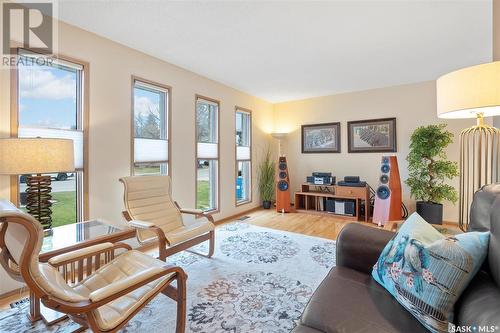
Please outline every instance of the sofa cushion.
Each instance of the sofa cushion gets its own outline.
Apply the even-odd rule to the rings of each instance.
[[[425,221],[415,212],[403,225],[397,234],[385,247],[372,273],[373,278],[380,283],[409,311],[425,326],[434,332],[448,332],[449,323],[453,321],[453,308],[458,298],[482,265],[488,251],[489,232],[470,232],[447,238]]]
[[[428,332],[425,328],[390,295],[386,290],[373,280],[371,276],[348,268],[338,266],[333,268],[315,292],[301,318],[300,325],[294,332],[308,332],[304,326],[328,333],[345,332]]]
[[[474,278],[464,292],[456,306],[455,315],[455,321],[458,326],[465,326],[500,327],[500,290],[492,279],[491,275],[484,271],[480,271]]]

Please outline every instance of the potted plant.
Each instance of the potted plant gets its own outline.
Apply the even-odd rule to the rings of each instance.
[[[423,217],[427,222],[435,224],[442,224],[442,219],[443,211],[442,202],[446,200],[455,203],[457,200],[457,192],[455,188],[445,183],[446,180],[454,178],[459,175],[457,162],[448,161],[446,156],[445,149],[449,144],[453,142],[453,134],[445,129],[446,124],[439,124],[420,127],[415,130],[411,136],[410,151],[406,159],[408,161],[409,177],[405,182],[410,188],[411,192],[411,196],[417,200],[416,209],[417,213]]]
[[[271,204],[274,197],[275,191],[274,185],[275,179],[275,163],[272,158],[271,153],[269,148],[268,148],[259,166],[259,171],[258,175],[259,187],[260,196],[263,203],[263,208],[267,209],[271,209]]]

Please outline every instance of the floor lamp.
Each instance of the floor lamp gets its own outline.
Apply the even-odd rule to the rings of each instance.
[[[50,229],[52,225],[51,196],[51,176],[42,174],[61,172],[69,172],[74,171],[74,149],[72,140],[64,139],[20,138],[12,138],[8,139],[0,139],[0,174],[7,175],[26,175],[26,210],[41,223],[45,230]]]
[[[460,179],[459,202],[459,227],[464,231],[468,230],[470,206],[475,192],[484,185],[500,181],[499,171],[500,143],[500,130],[483,122],[485,117],[500,115],[500,62],[493,62],[461,69],[440,77],[437,81],[437,113],[439,118],[477,118],[477,124],[462,131],[460,135]]]
[[[287,135],[287,133],[271,133],[271,136],[276,139],[278,140],[279,145],[279,149],[278,154],[279,152],[279,157],[283,156],[282,155],[282,139],[284,139]]]

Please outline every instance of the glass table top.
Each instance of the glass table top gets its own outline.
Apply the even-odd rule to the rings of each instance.
[[[126,230],[126,227],[118,227],[102,220],[97,219],[83,222],[70,224],[52,228],[51,232],[47,232],[43,239],[43,245],[42,243],[41,253],[61,249],[85,241],[99,237],[114,234]]]

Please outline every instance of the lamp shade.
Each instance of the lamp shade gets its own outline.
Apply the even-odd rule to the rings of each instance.
[[[274,138],[279,140],[285,138],[287,135],[287,133],[282,133],[275,132],[271,133],[272,134],[270,135]]]
[[[437,114],[439,118],[476,118],[478,113],[482,113],[484,117],[500,115],[500,61],[497,61],[461,69],[447,74],[441,77],[437,80]]]
[[[28,138],[11,138],[9,139],[0,139],[0,174],[6,174],[11,175],[49,173],[74,171],[74,146],[72,140],[64,139]]]

